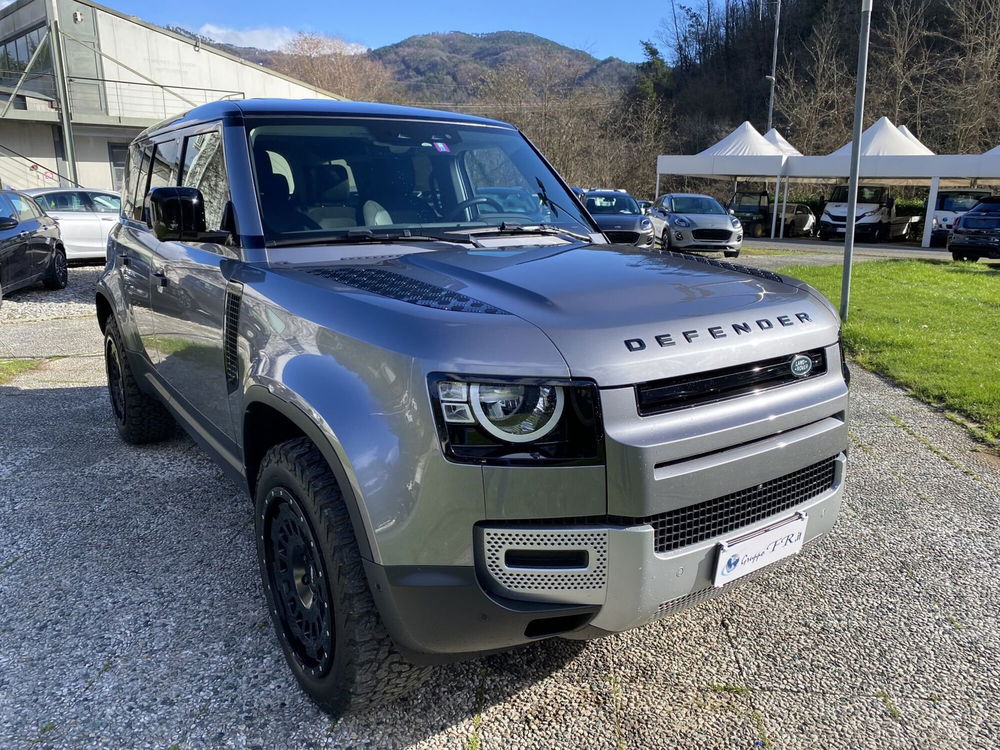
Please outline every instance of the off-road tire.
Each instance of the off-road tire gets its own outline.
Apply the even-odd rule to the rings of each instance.
[[[754,222],[751,226],[751,236],[755,238],[761,238],[765,236],[765,230],[763,225],[759,222]]]
[[[829,241],[831,238],[831,234],[824,232],[818,232],[817,236],[820,241]]]
[[[724,257],[729,258],[737,258],[741,252],[738,250],[731,251],[727,250],[724,253]]]
[[[433,668],[410,664],[400,655],[382,622],[367,583],[352,524],[336,479],[319,450],[305,437],[272,446],[261,462],[255,494],[255,525],[259,565],[271,620],[287,661],[301,687],[321,709],[336,717],[370,708],[408,694],[425,680]],[[289,622],[288,606],[299,607],[289,596],[297,596],[288,585],[288,575],[277,562],[277,545],[288,522],[288,511],[299,515],[297,527],[307,531],[313,545],[310,559],[305,562],[311,609],[318,601],[328,614],[332,632],[326,631],[329,652],[324,660],[312,661],[301,644],[296,645],[295,624]],[[295,579],[296,587],[304,577]]]
[[[66,287],[68,280],[68,265],[64,248],[58,247],[54,249],[48,266],[43,277],[43,283],[46,288],[52,290],[62,289]]]
[[[106,324],[104,350],[110,402],[113,416],[121,438],[127,443],[137,445],[159,442],[175,435],[176,423],[162,403],[141,390],[132,371],[116,320],[112,316]]]
[[[952,252],[952,256],[954,261],[963,262],[978,262],[980,258],[979,256],[962,253],[958,253]]]

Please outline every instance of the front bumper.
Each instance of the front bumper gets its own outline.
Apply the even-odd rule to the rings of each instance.
[[[743,229],[722,230],[691,228],[679,228],[675,227],[669,229],[671,246],[678,249],[699,249],[729,251],[741,249],[743,240]],[[711,236],[705,236],[706,232],[718,233],[718,238]]]
[[[820,220],[819,225],[819,233],[832,236],[839,235],[844,235],[846,232],[846,222],[833,222],[826,220]],[[880,225],[876,222],[859,222],[855,224],[855,236],[867,236],[874,237],[877,233]]]

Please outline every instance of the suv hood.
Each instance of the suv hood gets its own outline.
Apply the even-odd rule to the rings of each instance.
[[[673,253],[653,254],[618,245],[515,247],[491,250],[455,248],[418,252],[410,245],[392,248],[406,254],[363,264],[462,294],[519,317],[541,329],[561,352],[574,376],[592,378],[603,386],[630,384],[696,371],[745,363],[836,343],[840,324],[829,303],[802,283],[766,272],[743,273],[733,264]],[[351,261],[322,264],[326,267],[361,265]],[[322,280],[312,273],[311,281],[339,286],[336,281]]]

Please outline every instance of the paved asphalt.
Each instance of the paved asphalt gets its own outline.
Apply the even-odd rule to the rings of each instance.
[[[476,661],[443,667],[423,690],[386,708],[332,724],[296,690],[271,632],[258,583],[248,500],[186,437],[143,449],[122,445],[110,421],[96,322],[83,314],[53,321],[58,305],[39,309],[27,323],[6,308],[39,301],[33,292],[4,301],[0,353],[66,354],[0,388],[0,748],[178,747],[323,748],[357,747],[482,748],[995,748],[1000,747],[1000,554],[1000,460],[969,438],[962,428],[869,373],[854,369],[851,471],[843,514],[834,532],[820,544],[721,598],[648,627],[588,644],[548,642]],[[85,300],[96,271],[73,269],[78,299]]]

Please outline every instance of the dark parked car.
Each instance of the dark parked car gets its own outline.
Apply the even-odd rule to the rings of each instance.
[[[611,242],[650,248],[654,245],[654,234],[652,222],[643,212],[638,202],[630,194],[619,191],[592,191],[587,192],[585,200],[586,208],[603,232]]]
[[[981,258],[1000,259],[1000,196],[992,196],[983,199],[966,213],[955,220],[948,241],[948,248],[954,260],[976,262]]]
[[[59,289],[65,287],[67,282],[67,261],[57,222],[46,214],[31,197],[14,191],[0,191],[0,302],[4,295],[21,288],[40,282],[50,289]]]

